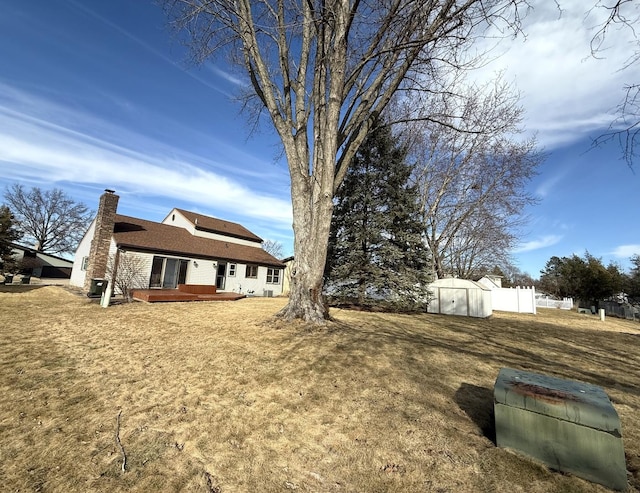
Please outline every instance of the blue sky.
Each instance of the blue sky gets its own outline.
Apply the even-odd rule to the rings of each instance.
[[[47,189],[57,187],[95,209],[102,190],[112,187],[120,196],[119,213],[160,221],[175,206],[241,223],[263,238],[282,242],[286,254],[293,254],[288,172],[275,134],[266,124],[254,133],[233,97],[242,81],[230,75],[222,60],[194,67],[186,62],[186,52],[171,35],[162,12],[151,0],[0,0],[0,189],[15,182]],[[526,131],[536,134],[548,157],[529,187],[541,202],[527,211],[530,220],[514,256],[520,268],[536,277],[550,256],[582,255],[586,250],[607,262],[618,261],[626,268],[629,256],[640,251],[640,164],[634,174],[621,159],[615,144],[588,152],[591,139],[600,135],[612,119],[612,111],[622,98],[624,84],[640,79],[637,68],[618,71],[632,52],[628,32],[612,32],[602,59],[589,57],[589,43],[598,19],[596,11],[585,17],[585,4],[579,0],[566,0],[560,16],[553,2],[543,1],[527,19],[527,37],[493,47],[494,60],[473,76],[483,80],[500,71],[519,88],[526,113]]]

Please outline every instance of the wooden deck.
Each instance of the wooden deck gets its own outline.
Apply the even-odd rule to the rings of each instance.
[[[233,301],[247,297],[246,295],[237,293],[227,292],[217,292],[214,294],[202,294],[186,292],[176,289],[137,289],[132,291],[132,297],[136,300],[150,302],[175,302],[198,301]]]

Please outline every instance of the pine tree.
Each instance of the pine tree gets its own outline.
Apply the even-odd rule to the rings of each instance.
[[[13,248],[10,244],[17,240],[20,236],[15,227],[12,213],[8,207],[3,204],[0,208],[0,271],[3,271],[7,273],[11,272],[15,266],[15,261],[13,257]]]
[[[640,255],[636,254],[631,257],[630,261],[632,265],[628,279],[628,284],[627,289],[628,293],[629,301],[636,306],[640,306]]]
[[[428,274],[427,252],[422,235],[424,230],[421,220],[417,188],[410,183],[412,169],[406,162],[406,151],[403,145],[398,145],[389,125],[376,126],[354,158],[352,165],[337,193],[330,235],[326,274],[327,292],[330,299],[342,303],[353,303],[363,307],[380,306],[389,306],[395,309],[413,309],[426,306]]]

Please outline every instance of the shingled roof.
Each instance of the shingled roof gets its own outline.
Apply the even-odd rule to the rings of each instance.
[[[183,228],[116,214],[113,237],[118,247],[122,248],[148,252],[215,260],[222,260],[278,267],[283,268],[284,264],[261,248],[195,236]],[[259,238],[238,225],[254,237],[261,241]]]
[[[176,208],[176,210],[186,217],[189,221],[193,223],[198,230],[221,234],[242,239],[258,242],[264,241],[240,224],[219,219]]]

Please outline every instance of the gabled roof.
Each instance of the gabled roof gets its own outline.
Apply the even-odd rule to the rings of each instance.
[[[447,288],[463,288],[480,289],[484,291],[491,291],[489,288],[477,282],[470,280],[458,278],[441,278],[443,279],[438,279],[430,283],[429,286]]]
[[[477,281],[476,282],[482,285],[491,289],[498,288],[502,287],[495,281],[495,277],[500,277],[501,279],[501,276],[496,276],[492,277],[487,275],[488,276],[484,276]]]
[[[25,252],[29,252],[33,253],[37,255],[44,256],[54,259],[61,262],[68,263],[70,267],[73,263],[73,260],[68,259],[57,256],[47,252],[43,252],[39,250],[12,242],[7,242],[11,247],[16,250],[21,250]]]
[[[181,213],[188,220],[195,225],[195,229],[213,233],[217,233],[233,237],[261,243],[263,240],[240,224],[231,222],[176,208],[175,210]]]
[[[120,248],[156,253],[160,253],[197,258],[216,260],[223,260],[271,266],[283,268],[284,264],[258,246],[255,247],[195,236],[183,228],[117,214],[115,219],[114,232],[113,236],[116,243]]]

